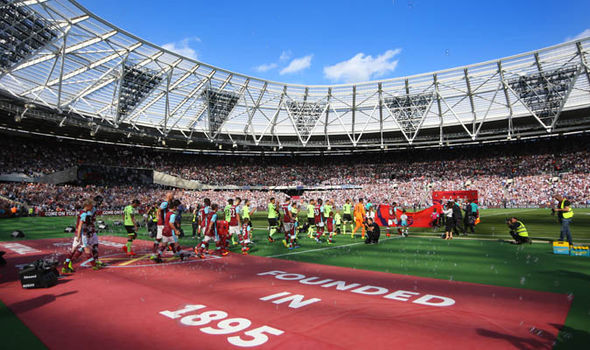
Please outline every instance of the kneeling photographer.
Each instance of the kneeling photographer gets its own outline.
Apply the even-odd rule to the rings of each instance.
[[[380,236],[380,229],[378,224],[371,218],[367,218],[367,219],[364,224],[365,227],[367,232],[367,237],[365,241],[365,244],[377,244]]]

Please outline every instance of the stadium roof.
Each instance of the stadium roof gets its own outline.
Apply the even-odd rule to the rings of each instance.
[[[93,137],[98,133],[118,131],[122,134],[148,136],[154,139],[239,146],[299,149],[342,149],[440,145],[452,142],[470,142],[492,138],[512,138],[525,133],[547,134],[589,129],[588,115],[560,118],[564,111],[579,111],[590,107],[590,37],[535,51],[473,65],[411,76],[363,83],[325,86],[310,86],[273,82],[229,71],[182,56],[145,41],[101,19],[73,0],[0,0],[0,91],[21,103],[20,107],[3,102],[1,108],[13,112],[17,121],[28,115],[87,128]]]

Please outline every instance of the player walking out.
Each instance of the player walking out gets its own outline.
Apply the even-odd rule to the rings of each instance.
[[[299,226],[298,214],[299,212],[298,205],[296,201],[293,201],[291,205],[291,217],[294,222],[294,226],[295,240],[298,240],[298,235],[300,227]]]
[[[241,216],[244,220],[248,218],[248,224],[250,228],[251,229],[252,228],[251,215],[252,214],[256,211],[256,208],[251,209],[250,206],[250,202],[247,198],[244,202],[244,206],[242,208],[241,212]],[[251,243],[253,243],[252,231],[253,230],[249,230],[249,237],[248,237]]]
[[[99,213],[99,208],[103,201],[103,196],[98,195],[93,198],[94,206],[90,212],[89,222],[88,227],[88,236],[87,245],[91,247],[92,256],[97,267],[101,268],[107,265],[103,263],[99,260],[99,243],[98,236],[95,225],[96,217]]]
[[[157,225],[157,232],[153,247],[153,253],[155,254],[157,251],[161,241],[162,241],[162,233],[164,228],[166,215],[169,210],[168,205],[172,202],[173,198],[173,193],[169,191],[166,195],[166,200],[162,202],[159,206],[157,210],[157,216],[158,220]]]
[[[137,234],[138,226],[135,220],[136,209],[140,204],[139,200],[135,199],[132,203],[124,208],[123,217],[124,215],[124,225],[126,229],[128,235],[127,244],[123,248],[124,252],[125,252],[130,256],[134,256],[137,254],[133,251],[132,244],[133,240],[137,238]]]
[[[316,235],[315,239],[317,243],[321,243],[321,236],[323,235],[324,231],[323,213],[322,212],[323,210],[322,199],[318,199],[316,204],[314,207],[314,222],[316,229]]]
[[[307,233],[309,238],[313,238],[313,228],[315,225],[315,216],[314,212],[315,208],[315,200],[311,199],[308,204],[307,207]]]
[[[270,197],[270,201],[268,204],[268,214],[269,232],[268,241],[270,242],[274,242],[273,236],[274,234],[278,228],[278,216],[277,207],[275,203],[275,199],[273,196],[271,199]]]
[[[290,198],[287,198],[285,202],[280,206],[281,218],[283,225],[283,227],[285,238],[282,243],[289,249],[292,249],[296,247],[295,225],[295,221],[292,215],[292,209],[290,201]]]
[[[164,222],[164,226],[162,230],[162,236],[161,243],[157,252],[157,255],[152,255],[151,259],[158,263],[162,263],[162,255],[165,250],[170,246],[173,252],[182,259],[184,258],[180,251],[180,247],[178,243],[178,228],[175,222],[177,219],[177,215],[175,211],[180,205],[180,200],[175,200],[169,204],[168,209]]]
[[[236,238],[239,240],[238,236],[240,232],[240,216],[238,212],[238,208],[237,205],[234,205],[233,199],[229,199],[227,205],[224,210],[225,215],[225,219],[229,224],[229,235],[231,239],[233,245],[237,245],[237,241],[234,239]]]
[[[352,221],[352,206],[351,201],[350,199],[346,199],[346,201],[344,205],[343,206],[342,227],[342,233],[346,235],[346,229],[347,225],[350,225],[350,230],[352,231],[353,230]]]
[[[364,239],[365,235],[365,231],[364,222],[366,214],[365,207],[363,203],[363,198],[359,198],[359,202],[355,205],[354,210],[355,227],[351,234],[351,238],[354,238],[354,236],[358,229],[361,228],[362,235],[362,239]]]
[[[205,230],[204,237],[201,243],[195,248],[195,252],[199,258],[204,258],[204,253],[207,251],[210,240],[218,240],[217,229],[216,220],[217,222],[217,212],[216,214],[218,208],[217,204],[212,204],[209,208],[208,204],[210,204],[210,201],[207,197],[205,200],[205,205],[206,205],[204,213],[205,219]]]
[[[89,213],[93,207],[93,203],[90,199],[84,202],[83,209],[78,213],[74,238],[71,250],[64,262],[63,267],[61,271],[63,273],[73,273],[74,271],[72,263],[84,252],[86,247],[83,243],[82,236],[86,234],[86,228],[89,221]]]

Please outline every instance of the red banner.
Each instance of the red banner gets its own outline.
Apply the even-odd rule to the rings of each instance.
[[[442,213],[442,205],[436,204],[431,207],[417,212],[406,212],[408,225],[411,227],[432,227],[433,217],[432,215],[435,209],[439,215]],[[402,214],[402,210],[398,209],[394,216],[393,210],[390,205],[380,205],[377,210],[375,220],[379,226],[395,226],[394,218],[397,218],[398,226],[400,223],[400,218]]]
[[[434,204],[445,204],[442,202],[445,202],[452,199],[452,200],[461,199],[461,201],[471,200],[477,203],[478,199],[478,191],[474,190],[464,190],[460,191],[432,191],[432,199]]]

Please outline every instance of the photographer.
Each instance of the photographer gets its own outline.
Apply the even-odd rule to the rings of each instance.
[[[552,208],[552,215],[557,212],[559,222],[561,223],[560,240],[563,241],[566,237],[570,245],[573,245],[571,232],[569,227],[571,222],[574,215],[573,209],[571,207],[571,202],[566,198],[558,194],[553,197],[559,202],[557,208]]]
[[[372,218],[368,218],[365,223],[364,226],[366,229],[367,233],[367,237],[365,241],[365,244],[377,244],[380,236],[380,229],[378,225],[374,221]]]
[[[510,234],[514,240],[514,244],[533,243],[529,238],[528,232],[524,224],[515,217],[511,217],[506,219],[507,226],[510,228]]]

